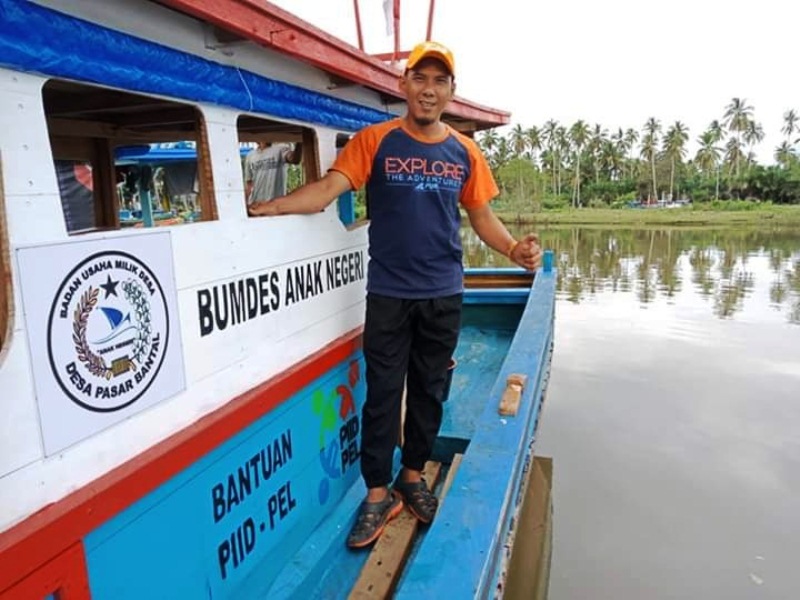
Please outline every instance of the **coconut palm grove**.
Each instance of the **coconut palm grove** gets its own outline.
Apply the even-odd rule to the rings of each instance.
[[[791,108],[784,113],[781,131],[784,139],[773,151],[774,165],[758,164],[755,151],[765,135],[752,106],[743,98],[733,98],[719,118],[711,121],[705,131],[692,133],[681,120],[670,124],[651,116],[640,128],[619,129],[612,133],[599,124],[591,125],[582,120],[566,125],[553,120],[526,128],[518,124],[505,136],[491,129],[476,138],[489,161],[501,190],[497,208],[525,212],[572,207],[622,207],[698,203],[710,208],[745,203],[800,204],[800,114]],[[693,157],[688,154],[690,136],[695,136],[697,150]]]

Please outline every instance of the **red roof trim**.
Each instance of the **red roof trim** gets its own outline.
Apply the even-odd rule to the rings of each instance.
[[[272,4],[264,0],[156,0],[164,5],[212,24],[261,45],[288,55],[345,79],[400,99],[397,82],[399,70],[367,54]],[[448,107],[447,113],[462,119],[475,121],[487,126],[497,126],[509,124],[510,113],[488,107],[456,97]]]

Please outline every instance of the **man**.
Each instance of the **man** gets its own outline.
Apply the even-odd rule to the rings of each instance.
[[[302,144],[297,144],[293,147],[289,144],[274,144],[259,140],[257,147],[250,152],[245,159],[245,180],[246,184],[245,193],[247,204],[269,201],[276,197],[286,195],[286,189],[288,164],[299,164],[302,154]]]
[[[353,137],[324,177],[272,202],[252,205],[250,214],[265,215],[318,212],[345,191],[366,185],[370,206],[368,290],[363,345],[367,368],[367,395],[362,418],[361,472],[369,491],[346,543],[352,548],[366,547],[379,537],[386,523],[402,511],[403,501],[418,520],[429,524],[438,506],[420,474],[431,453],[442,420],[442,400],[448,364],[456,346],[461,320],[463,277],[459,205],[464,207],[474,230],[485,243],[531,271],[540,265],[541,253],[536,236],[530,235],[517,242],[489,208],[488,202],[499,193],[489,168],[474,141],[450,128],[439,119],[455,92],[453,55],[446,47],[430,41],[414,47],[398,85],[408,101],[404,117],[367,127]],[[407,390],[402,465],[391,491],[393,453],[398,435],[404,382]]]

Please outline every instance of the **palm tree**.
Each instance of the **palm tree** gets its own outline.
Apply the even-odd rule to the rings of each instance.
[[[625,149],[623,145],[617,141],[607,140],[603,145],[600,154],[600,162],[610,181],[618,181],[624,172],[625,166]]]
[[[738,164],[745,158],[745,156],[742,144],[738,137],[734,136],[729,139],[725,147],[725,160],[728,164],[732,173],[735,173],[735,169],[738,168]]]
[[[712,145],[716,146],[720,142],[721,142],[725,135],[725,127],[719,122],[721,121],[714,119],[710,124],[707,131],[710,133]],[[719,201],[720,175],[720,170],[721,166],[719,160],[719,153],[718,151],[716,161],[716,176],[715,199]],[[721,152],[721,148],[717,149]]]
[[[588,141],[587,148],[588,157],[591,161],[592,170],[595,176],[595,183],[599,183],[600,159],[603,146],[608,139],[608,133],[600,124],[595,124]]]
[[[478,141],[478,144],[487,156],[487,160],[491,162],[492,156],[499,143],[500,138],[496,130],[492,129],[484,131]]]
[[[629,152],[629,159],[632,160],[634,159],[632,152],[636,144],[639,139],[639,132],[632,128],[628,128],[625,133],[625,145]]]
[[[639,138],[639,132],[632,128],[628,128],[625,132],[624,137],[624,147],[627,154],[627,162],[629,163],[630,171],[630,176],[633,177],[634,161],[635,161],[633,151]]]
[[[775,150],[774,157],[777,163],[781,165],[784,169],[788,169],[794,157],[793,149],[788,140],[784,140]]]
[[[573,206],[576,207],[580,206],[580,187],[581,181],[580,172],[581,156],[589,135],[589,129],[587,124],[581,120],[577,120],[569,130],[569,136],[574,150],[575,158],[575,172],[573,192]]]
[[[557,195],[558,191],[557,180],[556,176],[557,168],[556,162],[557,156],[556,148],[557,144],[557,137],[558,125],[557,121],[551,119],[544,124],[543,131],[544,140],[550,156],[552,183],[552,192]]]
[[[512,128],[509,138],[510,146],[515,158],[522,158],[527,148],[527,138],[525,132],[520,124],[518,124]]]
[[[556,131],[556,146],[555,163],[557,171],[557,193],[561,195],[562,187],[562,177],[563,157],[568,154],[570,147],[570,141],[568,137],[567,129],[563,126],[559,125]]]
[[[708,130],[711,134],[713,138],[713,143],[716,144],[722,140],[725,134],[725,129],[719,120],[714,120],[709,124]]]
[[[753,111],[753,107],[746,104],[746,99],[734,97],[731,102],[726,108],[724,115],[724,122],[729,131],[735,135],[736,143],[732,145],[729,143],[728,148],[735,147],[741,150],[741,134],[747,130]],[[743,155],[742,152],[734,153],[734,161],[733,163],[735,175],[738,179],[739,173],[739,163]]]
[[[624,130],[620,127],[611,137],[611,143],[614,148],[614,152],[615,156],[619,157],[620,168],[618,173],[619,177],[624,178],[626,177],[626,156],[629,150],[626,141]],[[606,156],[608,153],[606,150],[605,152]]]
[[[671,167],[670,178],[669,199],[673,200],[674,178],[676,161],[681,162],[686,154],[686,150],[685,146],[688,139],[688,130],[684,124],[677,120],[669,129],[666,134],[664,140],[664,155],[669,158]]]
[[[709,178],[716,169],[719,158],[722,150],[714,144],[716,143],[714,132],[707,130],[698,137],[697,142],[700,146],[695,156],[695,163],[700,170]]]
[[[497,167],[501,167],[508,163],[508,162],[511,157],[512,151],[507,139],[504,137],[500,137],[494,157],[495,161]]]
[[[792,138],[794,133],[800,129],[798,125],[799,121],[798,115],[794,109],[790,109],[784,113],[783,117],[784,121],[784,125],[781,130],[785,135],[788,141]]]
[[[540,129],[534,125],[527,129],[525,132],[528,147],[531,151],[531,160],[533,165],[537,167],[537,162],[538,152],[541,151],[543,144],[542,133]]]
[[[695,158],[696,165],[708,176],[713,168],[716,173],[716,186],[715,199],[719,200],[719,161],[722,149],[716,145],[720,140],[719,132],[710,127],[697,139],[700,146]]]
[[[642,138],[641,152],[643,157],[649,161],[651,169],[653,200],[658,200],[655,166],[655,159],[657,151],[658,141],[658,134],[661,128],[660,122],[652,116],[646,122],[644,128],[644,135]]]
[[[761,124],[751,120],[748,124],[746,130],[744,131],[743,138],[744,142],[748,145],[750,149],[747,157],[754,156],[753,151],[755,145],[763,141],[765,134]],[[755,162],[753,159],[748,162]]]
[[[519,123],[512,130],[510,136],[510,145],[513,152],[513,157],[517,159],[516,168],[518,180],[518,188],[521,199],[525,197],[522,173],[522,158],[528,146],[528,142],[526,132]]]

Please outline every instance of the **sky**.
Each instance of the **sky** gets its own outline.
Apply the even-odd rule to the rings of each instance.
[[[800,46],[800,4],[794,0],[672,0],[663,3],[644,0],[564,0],[535,2],[530,0],[436,0],[432,38],[450,47],[456,56],[457,94],[469,100],[511,112],[511,123],[529,127],[554,119],[568,126],[580,118],[614,132],[619,127],[641,129],[649,116],[660,120],[663,132],[678,119],[690,128],[690,155],[696,151],[696,139],[713,119],[721,119],[733,96],[746,99],[767,135],[756,151],[759,162],[772,165],[775,147],[782,142],[783,113],[792,108],[800,113],[800,75],[795,67]],[[357,45],[353,0],[273,0],[273,3],[353,45]],[[370,54],[391,51],[393,40],[387,35],[382,0],[359,0],[366,49]],[[408,50],[425,37],[429,0],[403,0],[401,4],[401,49]]]

